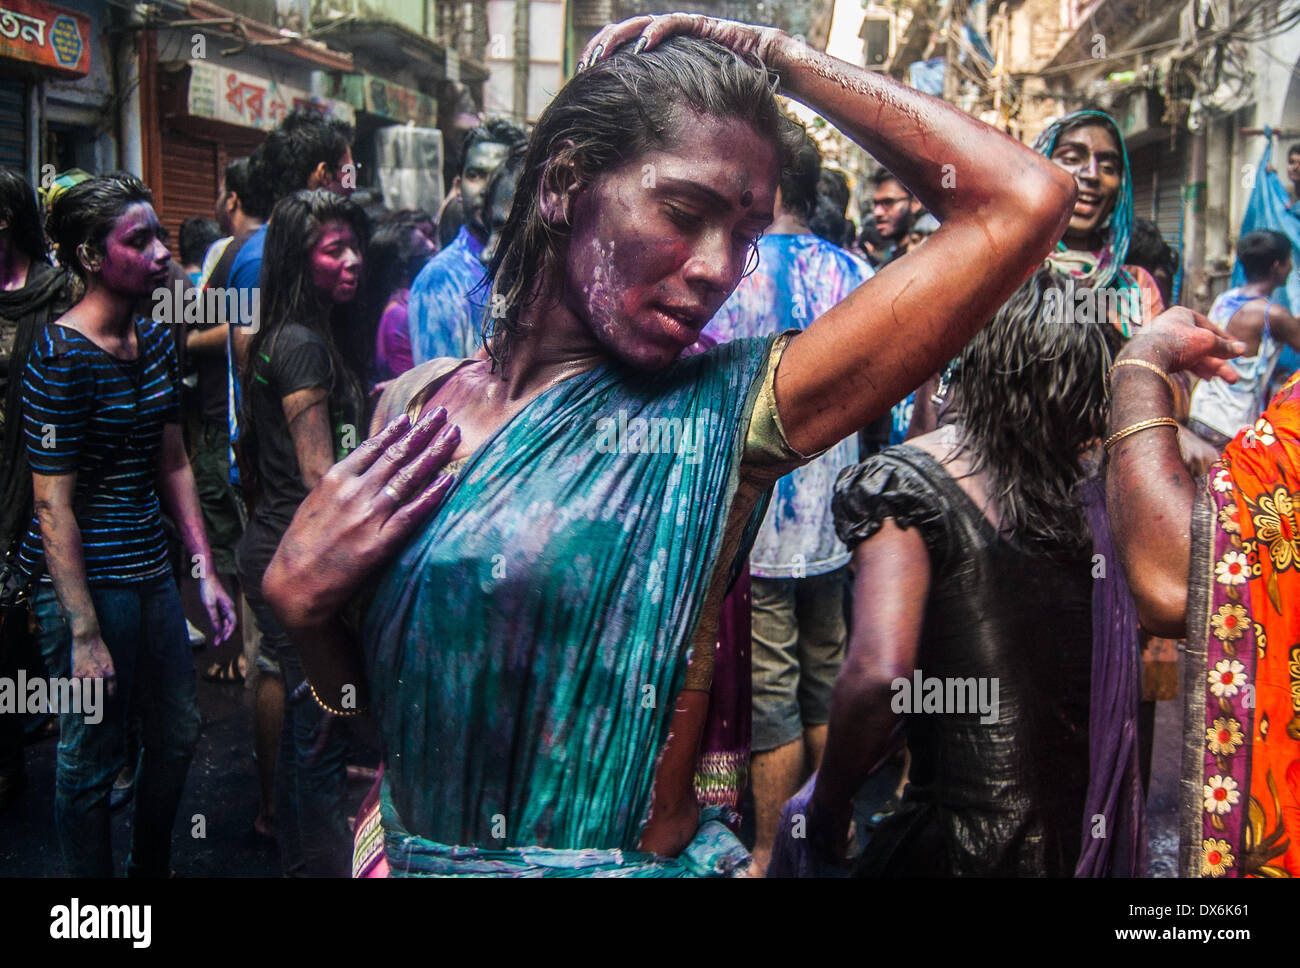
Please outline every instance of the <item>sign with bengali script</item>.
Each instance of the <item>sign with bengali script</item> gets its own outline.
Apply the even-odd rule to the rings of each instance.
[[[89,72],[91,26],[88,16],[35,0],[0,0],[0,57],[37,64],[65,75],[84,76]]]
[[[328,117],[338,118],[352,125],[355,121],[355,113],[350,105],[333,99],[314,97],[308,92],[269,79],[195,60],[189,62],[191,73],[187,97],[187,110],[192,115],[265,131],[271,131],[295,108],[311,104]]]
[[[436,127],[437,105],[434,98],[421,92],[372,75],[364,74],[349,74],[339,76],[336,94],[355,108],[401,123],[410,122],[422,127]]]

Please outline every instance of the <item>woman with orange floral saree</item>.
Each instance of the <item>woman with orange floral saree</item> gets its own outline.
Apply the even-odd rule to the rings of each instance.
[[[1162,315],[1150,333],[1132,340],[1115,367],[1108,481],[1118,545],[1144,627],[1157,634],[1186,634],[1184,743],[1180,798],[1181,870],[1185,876],[1300,876],[1300,644],[1300,550],[1300,375],[1289,380],[1256,424],[1230,442],[1208,476],[1194,483],[1179,461],[1173,434],[1165,433],[1169,394],[1157,376],[1185,368],[1204,375],[1225,370],[1217,359],[1240,349],[1203,319],[1183,309]]]

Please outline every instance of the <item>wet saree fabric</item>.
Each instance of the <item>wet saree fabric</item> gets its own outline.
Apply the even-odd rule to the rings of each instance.
[[[723,543],[748,427],[774,340],[742,340],[678,362],[666,371],[650,376],[602,365],[543,392],[468,459],[445,503],[381,576],[363,619],[361,636],[385,752],[384,827],[392,873],[538,873],[522,854],[543,848],[618,866],[677,867],[633,853],[647,815],[656,764],[687,669],[691,640]],[[735,837],[708,846],[706,853],[726,855]],[[473,856],[502,863],[505,868],[480,869]]]
[[[1183,873],[1188,876],[1231,877],[1288,877],[1300,875],[1300,644],[1300,505],[1300,374],[1289,381],[1252,428],[1243,429],[1227,447],[1198,495],[1193,517],[1189,599],[1183,785],[1181,792]]]

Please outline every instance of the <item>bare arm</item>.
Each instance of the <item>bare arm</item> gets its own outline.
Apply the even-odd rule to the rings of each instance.
[[[161,502],[177,525],[184,546],[193,561],[200,564],[198,579],[200,595],[215,633],[213,645],[219,645],[233,633],[236,621],[234,604],[215,573],[192,469],[185,451],[180,423],[166,423],[164,428],[157,482]]]
[[[329,422],[327,392],[321,388],[310,388],[291,393],[282,399],[282,407],[292,439],[303,483],[308,490],[313,489],[334,463],[334,448]]]
[[[1111,448],[1107,461],[1107,501],[1118,553],[1136,603],[1142,627],[1152,634],[1176,638],[1184,635],[1191,552],[1190,530],[1195,484],[1181,458],[1173,427],[1159,426],[1124,437]],[[1219,375],[1234,380],[1230,367],[1219,362],[1241,348],[1205,319],[1187,309],[1176,308],[1162,315],[1141,335],[1131,340],[1118,357],[1148,362],[1169,373],[1191,368],[1201,376]],[[1163,380],[1143,367],[1123,365],[1114,370],[1109,430],[1111,434],[1152,418],[1173,416],[1173,398]]]
[[[773,65],[782,73],[784,91],[822,114],[898,176],[944,224],[922,247],[880,270],[875,277],[813,323],[790,343],[777,373],[776,396],[790,443],[805,454],[818,451],[863,426],[941,367],[978,331],[1048,252],[1063,231],[1075,193],[1071,178],[1048,160],[953,107],[904,86],[885,75],[856,68],[799,44]]]
[[[49,475],[33,472],[34,510],[40,524],[45,563],[59,601],[66,615],[72,639],[72,676],[105,679],[107,691],[111,694],[115,691],[115,670],[102,636],[87,583],[81,535],[73,508],[77,474]],[[53,674],[66,674],[67,670],[49,670]]]
[[[1300,321],[1282,306],[1274,304],[1269,307],[1269,315],[1268,320],[1270,328],[1277,338],[1298,351],[1300,351]]]
[[[816,819],[812,826],[828,859],[833,859],[845,841],[855,793],[890,751],[904,718],[891,710],[892,682],[899,677],[910,677],[915,667],[931,574],[929,557],[919,531],[901,529],[891,520],[886,520],[880,531],[855,549],[854,619],[848,654],[834,685],[825,753],[810,808]]]
[[[222,325],[214,325],[203,329],[195,328],[187,332],[185,338],[185,348],[190,354],[213,355],[225,353],[228,326]]]
[[[781,91],[816,110],[898,176],[944,224],[918,251],[888,266],[793,339],[784,353],[776,377],[776,399],[789,442],[802,453],[814,453],[856,432],[942,367],[1026,278],[1064,232],[1075,194],[1073,178],[1049,160],[955,108],[878,73],[869,72],[812,49],[782,31],[687,14],[637,17],[604,28],[587,44],[584,61],[641,38],[648,48],[675,34],[688,34],[716,41],[740,53],[756,55],[781,77]]]

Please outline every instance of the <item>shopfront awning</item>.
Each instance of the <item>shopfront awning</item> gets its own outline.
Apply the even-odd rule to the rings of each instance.
[[[351,104],[331,98],[313,96],[310,92],[242,71],[226,68],[200,60],[185,61],[190,73],[184,108],[191,116],[264,131],[271,131],[295,108],[312,105],[328,117],[337,118],[351,124],[355,124],[355,113]]]

